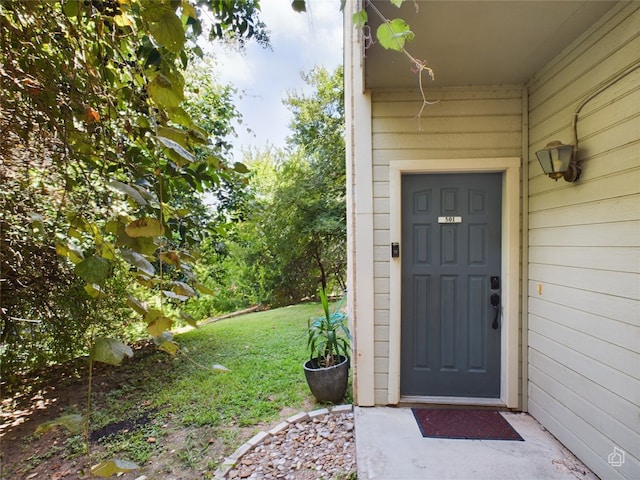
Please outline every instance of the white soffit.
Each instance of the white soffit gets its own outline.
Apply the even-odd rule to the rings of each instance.
[[[389,0],[377,0],[373,3],[388,19],[401,18],[407,21],[415,35],[415,41],[406,44],[406,48],[416,59],[425,60],[435,73],[435,81],[425,81],[425,87],[480,85],[524,84],[541,68],[597,21],[618,2],[590,0],[554,1],[478,1],[405,0],[401,8],[394,7]],[[373,90],[417,88],[417,78],[410,61],[401,53],[385,50],[375,42],[365,51],[366,87]],[[381,22],[374,12],[368,11],[372,34]]]

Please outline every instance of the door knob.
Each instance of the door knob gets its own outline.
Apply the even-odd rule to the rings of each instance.
[[[495,293],[491,295],[490,300],[491,304],[495,310],[495,314],[494,319],[492,323],[492,328],[494,329],[498,329],[499,327],[500,304],[500,295],[496,293]]]

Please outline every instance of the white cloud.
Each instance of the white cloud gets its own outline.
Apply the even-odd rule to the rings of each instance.
[[[238,130],[239,138],[234,141],[236,160],[241,158],[241,148],[255,147],[259,148],[269,145],[282,147],[288,134],[289,112],[281,102],[288,91],[302,91],[306,86],[300,76],[301,72],[309,70],[315,66],[324,66],[331,70],[342,62],[342,14],[339,9],[340,0],[307,0],[308,13],[297,13],[292,9],[290,0],[261,0],[261,17],[270,31],[271,49],[262,48],[254,42],[249,42],[244,53],[225,50],[219,45],[214,47],[218,65],[215,77],[221,82],[233,84],[241,94],[236,105],[243,117],[243,124]],[[247,128],[255,133],[246,133]]]

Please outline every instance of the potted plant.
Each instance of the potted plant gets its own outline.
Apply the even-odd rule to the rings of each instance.
[[[325,289],[321,288],[319,292],[324,315],[317,318],[310,318],[308,326],[308,340],[307,344],[310,352],[310,359],[303,364],[306,379],[311,391],[318,402],[325,403],[330,402],[336,404],[341,402],[347,389],[348,381],[350,349],[350,336],[346,321],[347,317],[337,309],[334,313],[330,313],[328,299]]]

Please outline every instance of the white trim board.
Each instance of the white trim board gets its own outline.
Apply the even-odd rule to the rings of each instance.
[[[519,338],[519,315],[520,267],[519,262],[520,240],[520,170],[521,160],[517,157],[499,158],[453,159],[399,160],[391,161],[389,165],[390,194],[390,242],[399,242],[402,246],[401,231],[401,176],[405,173],[450,173],[503,172],[502,219],[502,291],[503,307],[502,316],[504,320],[501,332],[501,387],[500,399],[507,408],[518,408]],[[388,404],[396,404],[400,403],[401,333],[401,258],[390,258],[389,374],[388,379]]]

